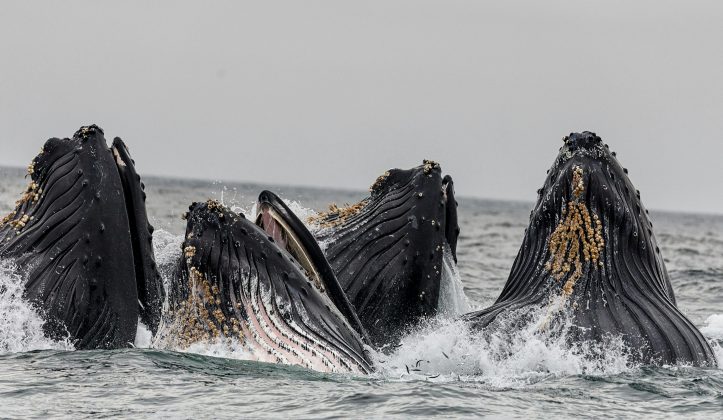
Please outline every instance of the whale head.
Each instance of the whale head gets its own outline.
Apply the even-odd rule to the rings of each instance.
[[[108,148],[102,128],[93,125],[82,127],[70,138],[53,138],[48,140],[28,168],[30,184],[16,204],[16,208],[0,222],[0,256],[14,259],[26,278],[25,297],[36,306],[44,317],[46,334],[54,338],[70,338],[78,348],[108,348],[127,347],[135,338],[139,318],[154,332],[158,325],[164,293],[153,255],[151,226],[146,215],[144,186],[124,143],[118,138]]]
[[[443,176],[440,164],[425,160],[422,165],[411,169],[392,169],[380,176],[370,189],[370,195],[357,204],[342,208],[332,206],[329,211],[311,219],[312,224],[317,226],[316,237],[325,247],[325,253],[339,281],[356,310],[374,345],[379,347],[392,344],[405,332],[425,318],[436,315],[439,302],[441,276],[446,258],[456,261],[456,249],[459,232],[453,179],[449,176]]]
[[[372,369],[362,338],[354,329],[313,277],[309,276],[308,266],[297,261],[296,257],[310,254],[301,247],[292,254],[286,244],[281,244],[271,235],[242,215],[234,212],[214,200],[203,203],[195,203],[190,207],[182,257],[177,275],[173,279],[169,298],[170,318],[161,331],[163,336],[172,344],[183,348],[198,342],[207,342],[220,339],[230,339],[240,343],[253,359],[265,362],[296,365],[319,371],[368,373]]]
[[[647,363],[677,363],[714,364],[715,360],[709,345],[692,323],[677,309],[672,287],[648,212],[642,204],[640,192],[633,185],[626,170],[598,135],[590,131],[565,136],[559,152],[538,195],[521,247],[506,284],[495,305],[468,317],[476,328],[489,327],[500,314],[529,306],[540,305],[549,308],[540,328],[571,321],[570,339],[577,341],[602,341],[611,336],[621,337],[632,352],[635,359]]]

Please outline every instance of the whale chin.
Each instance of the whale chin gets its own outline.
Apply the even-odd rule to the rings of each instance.
[[[601,342],[612,336],[619,336],[630,350],[633,361],[648,364],[675,364],[716,365],[716,360],[710,346],[698,330],[677,308],[672,286],[646,210],[640,200],[640,196],[615,156],[595,133],[584,132],[568,135],[541,189],[519,252],[503,290],[493,306],[465,317],[474,329],[495,329],[498,316],[520,313],[520,309],[537,306],[547,307],[545,319],[539,320],[541,329],[572,326],[567,332],[569,340]]]
[[[139,318],[153,331],[157,329],[164,294],[160,277],[155,264],[152,246],[152,227],[147,220],[144,189],[125,144],[118,138],[108,148],[102,128],[92,125],[80,128],[71,139],[52,138],[46,142],[41,152],[29,166],[30,184],[12,212],[0,223],[0,256],[13,259],[26,278],[25,297],[36,307],[45,319],[45,332],[49,337],[59,339],[70,338],[79,349],[128,347],[135,337]]]
[[[317,240],[325,245],[324,251],[329,263],[375,346],[390,348],[409,330],[417,326],[426,318],[436,315],[439,303],[441,277],[445,252],[449,249],[456,262],[456,247],[459,231],[453,179],[449,176],[443,177],[440,165],[431,161],[424,161],[422,165],[408,170],[393,169],[380,176],[370,189],[370,195],[357,204],[342,208],[332,205],[330,211],[311,218],[309,223],[316,228],[315,235]]]

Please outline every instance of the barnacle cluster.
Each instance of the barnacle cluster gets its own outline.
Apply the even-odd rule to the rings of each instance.
[[[84,126],[79,129],[76,133],[76,136],[80,138],[81,140],[85,140],[88,138],[89,134],[95,131],[98,127],[94,125],[90,125],[92,126]]]
[[[205,276],[196,267],[191,267],[188,272],[189,294],[186,300],[182,301],[174,315],[174,322],[177,329],[177,344],[182,348],[186,348],[195,342],[212,340],[223,336],[241,338],[241,326],[238,320],[233,317],[229,319],[223,312],[220,306],[222,302],[220,292],[216,285],[211,285]]]
[[[423,166],[424,174],[429,174],[432,170],[440,167],[439,163],[438,163],[434,161],[425,159],[424,161],[423,159]]]
[[[186,258],[188,259],[194,257],[196,252],[196,248],[193,246],[186,246],[184,249],[184,253]]]
[[[368,204],[366,199],[352,205],[346,205],[343,207],[339,207],[333,203],[329,206],[329,212],[321,212],[315,215],[309,216],[307,219],[307,223],[311,224],[315,224],[322,228],[328,228],[335,227],[345,222],[348,218],[357,214]]]
[[[31,182],[24,193],[16,203],[19,206],[24,203],[29,202],[35,203],[39,200],[42,193],[42,190],[36,182],[32,181]]]
[[[3,217],[0,221],[0,227],[1,227],[5,225],[14,219],[16,214],[17,214],[15,210],[13,210],[8,214]]]
[[[24,204],[29,203],[34,204],[38,202],[42,193],[42,190],[36,182],[31,181],[21,197],[16,202],[16,209],[12,211],[1,219],[0,220],[0,227],[7,225],[12,226],[17,231],[22,230],[34,217],[21,212]],[[33,165],[27,169],[30,171]]]
[[[573,169],[573,178],[572,182],[573,196],[563,210],[561,220],[549,239],[548,248],[550,256],[544,268],[559,282],[569,275],[563,287],[563,296],[571,296],[576,282],[582,277],[584,265],[591,264],[595,268],[603,263],[599,260],[605,245],[602,233],[602,224],[597,214],[591,213],[582,199],[585,189],[583,178],[583,169],[576,165]]]
[[[387,178],[389,177],[390,173],[389,171],[386,171],[376,179],[374,183],[369,187],[369,191],[372,192],[380,187]]]
[[[19,231],[23,229],[32,218],[33,217],[26,215],[28,214],[24,214],[24,215],[20,217],[13,220],[10,220],[9,223],[16,231]]]
[[[211,199],[208,199],[206,203],[207,207],[209,211],[213,211],[218,210],[219,212],[223,210],[223,206],[219,201]]]
[[[12,211],[0,220],[0,227],[7,225],[11,226],[14,229],[19,233],[33,218],[33,217],[26,214],[19,213],[19,208]]]

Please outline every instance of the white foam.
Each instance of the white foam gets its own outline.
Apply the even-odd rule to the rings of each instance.
[[[43,329],[44,321],[28,301],[23,298],[24,286],[24,280],[13,263],[6,260],[0,260],[0,353],[11,353],[53,349],[62,350],[72,350],[73,347],[68,340],[54,341],[44,336]]]
[[[713,342],[712,345],[713,350],[718,364],[718,368],[719,370],[723,370],[723,346],[717,342]]]
[[[163,281],[163,286],[166,293],[166,299],[163,305],[164,312],[168,309],[168,298],[170,289],[171,279],[174,274],[177,265],[182,254],[181,247],[184,237],[183,235],[175,235],[162,229],[159,229],[154,232],[153,244],[157,267]]]
[[[238,204],[238,203],[228,206],[229,209],[235,213],[242,214],[246,217],[253,220],[256,216],[257,209],[259,204],[255,201],[244,207]]]
[[[723,314],[715,314],[708,317],[706,321],[706,325],[702,328],[701,327],[701,332],[707,337],[711,339],[723,340]]]
[[[318,214],[312,209],[305,207],[300,203],[296,201],[283,199],[283,201],[309,229],[309,226],[307,222],[309,218]]]
[[[464,290],[461,278],[458,271],[451,249],[445,241],[444,249],[441,278],[439,302],[439,311],[440,315],[446,318],[453,318],[471,311],[471,306]]]
[[[156,262],[161,271],[173,267],[174,264],[177,263],[182,254],[181,251],[181,245],[184,239],[183,235],[175,235],[162,229],[159,229],[154,232],[153,238],[154,252],[156,258]],[[170,273],[161,272],[162,276],[166,277],[166,274],[170,275]]]
[[[709,339],[717,360],[719,369],[723,370],[723,314],[713,314],[707,318],[704,327],[700,329],[702,334]]]
[[[201,341],[193,344],[186,348],[178,348],[173,350],[184,353],[190,353],[213,357],[241,360],[246,360],[255,361],[257,358],[245,348],[238,339],[220,338],[212,341]]]
[[[139,317],[136,335],[134,342],[134,348],[151,348],[153,338],[153,334],[147,326],[141,322],[141,320]]]
[[[603,375],[616,374],[630,370],[629,354],[620,338],[612,338],[603,344],[589,343],[570,345],[566,339],[565,329],[554,334],[539,328],[540,322],[530,322],[527,327],[512,327],[509,320],[500,319],[494,332],[472,333],[462,321],[445,321],[409,335],[402,340],[402,346],[392,355],[375,354],[381,376],[403,380],[462,381],[482,382],[489,386],[502,388],[526,386],[552,375],[559,376],[580,374]],[[534,310],[533,318],[541,319],[548,314],[544,307]]]

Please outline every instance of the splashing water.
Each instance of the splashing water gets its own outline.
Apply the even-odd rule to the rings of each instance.
[[[471,306],[464,290],[463,284],[453,257],[451,249],[446,242],[444,245],[441,282],[440,286],[439,307],[439,312],[442,317],[447,318],[452,318],[462,315],[471,311]]]
[[[236,339],[218,338],[214,340],[206,342],[197,342],[184,349],[173,349],[182,353],[188,353],[220,358],[253,361],[257,359]]]
[[[708,317],[706,321],[706,325],[702,328],[701,327],[701,332],[707,337],[711,339],[723,340],[723,314],[715,314]]]
[[[176,235],[161,229],[159,229],[154,232],[153,244],[157,267],[163,281],[163,286],[166,293],[166,299],[162,305],[165,312],[168,308],[168,298],[172,276],[174,275],[177,266],[181,255],[181,247],[184,238],[183,235]]]
[[[23,298],[24,282],[15,265],[7,260],[0,260],[0,353],[12,353],[39,350],[72,350],[74,346],[67,340],[54,341],[45,337],[43,333],[44,321],[28,301]]]
[[[301,221],[309,228],[307,221],[309,217],[316,214],[315,210],[305,207],[295,200],[281,199]],[[226,206],[236,213],[243,214],[248,218],[255,219],[258,208],[258,202],[254,201],[244,206],[237,202],[232,203]],[[226,205],[223,201],[222,204]]]
[[[588,374],[615,374],[632,369],[627,361],[629,353],[620,339],[612,338],[603,344],[585,343],[571,345],[562,334],[543,333],[533,321],[527,328],[506,328],[504,319],[494,333],[479,334],[471,332],[465,324],[453,319],[472,310],[472,304],[465,294],[462,281],[449,246],[445,244],[438,317],[405,337],[401,348],[391,355],[374,354],[379,368],[378,376],[407,380],[429,379],[442,382],[459,380],[481,382],[498,387],[512,387],[533,383],[551,375]],[[6,261],[0,262],[0,352],[8,353],[47,349],[71,350],[73,345],[65,341],[58,342],[45,338],[42,332],[43,319],[22,297],[22,280],[14,265]],[[158,265],[167,291],[178,262],[183,236],[160,229],[154,233],[154,249]],[[200,342],[180,351],[208,356],[253,361],[253,356],[236,340],[220,339],[213,342]],[[719,361],[723,361],[723,349],[717,340],[723,340],[723,314],[716,314],[709,317],[701,330],[713,343]],[[138,348],[167,348],[155,338],[147,328],[140,322],[134,346]],[[283,200],[304,221],[315,212],[296,201]],[[233,201],[231,206],[234,211],[253,215],[256,211],[257,202],[244,207]],[[546,308],[537,308],[535,316],[546,317]]]
[[[461,279],[449,247],[445,247],[440,299],[440,312],[438,317],[405,337],[399,350],[390,355],[373,354],[379,370],[377,376],[407,380],[427,379],[440,382],[461,381],[481,382],[494,387],[518,387],[537,382],[551,375],[589,374],[598,375],[616,374],[628,371],[632,368],[627,362],[629,353],[620,339],[612,338],[603,344],[585,343],[570,345],[563,334],[542,333],[534,321],[526,328],[505,328],[505,321],[491,334],[472,333],[464,323],[453,319],[469,311],[472,305],[464,292]],[[0,262],[0,353],[11,353],[50,349],[72,350],[73,346],[68,341],[54,341],[45,337],[42,332],[43,320],[30,304],[22,298],[22,279],[14,265],[6,260]],[[256,359],[238,341],[226,339],[196,343],[185,349],[171,349],[156,339],[140,321],[134,346],[138,348],[164,349],[215,357],[243,360]],[[158,266],[167,289],[179,258],[183,237],[160,229],[154,234],[154,245]],[[723,347],[715,340],[723,340],[723,314],[716,314],[709,317],[701,330],[713,343],[719,363],[723,361]],[[535,315],[541,319],[548,314],[546,308],[537,308]],[[301,206],[295,202],[288,202],[290,206]]]
[[[153,334],[150,330],[146,325],[142,323],[141,319],[139,317],[137,330],[135,339],[132,347],[138,348],[142,348],[146,349],[151,348],[153,340]]]
[[[712,344],[712,347],[715,354],[719,369],[723,371],[723,345],[720,344],[720,342],[715,342],[715,340]]]
[[[711,341],[718,363],[720,369],[723,369],[723,314],[715,314],[708,317],[706,321],[706,325],[700,331]]]
[[[317,213],[312,209],[308,208],[304,206],[300,203],[296,201],[289,200],[283,199],[284,203],[291,209],[293,213],[295,213],[300,220],[305,223],[308,229],[309,227],[307,220],[312,216]]]
[[[20,418],[57,416],[78,417],[88,416],[199,417],[234,415],[238,417],[433,417],[529,417],[549,412],[559,417],[651,417],[720,418],[723,369],[626,366],[625,350],[613,339],[604,345],[571,347],[566,341],[531,328],[476,334],[444,314],[404,338],[403,346],[390,355],[375,355],[377,373],[365,378],[320,374],[299,368],[244,361],[249,359],[235,342],[198,343],[180,353],[152,345],[150,350],[82,351],[31,351],[44,348],[70,348],[42,337],[42,319],[20,298],[22,279],[10,265],[0,263],[0,403],[5,417]],[[657,230],[680,305],[713,343],[721,367],[723,363],[720,304],[723,243],[723,217],[655,213]],[[473,309],[495,298],[507,279],[510,264],[517,255],[522,232],[527,225],[530,205],[460,198],[460,273]],[[152,178],[148,179],[149,213],[155,224],[178,234],[158,230],[154,237],[157,261],[166,282],[178,263],[183,226],[177,215],[191,200],[209,196],[219,185],[201,182]],[[288,188],[289,194],[317,204],[352,201],[367,194]],[[261,187],[250,184],[238,184],[218,198],[250,208]],[[19,169],[13,179],[0,177],[0,204],[14,202],[27,183]],[[135,345],[146,348],[148,335],[140,334]]]
[[[496,320],[496,327],[481,333],[472,332],[463,321],[448,320],[434,323],[404,338],[400,349],[390,356],[377,355],[382,375],[403,380],[468,381],[480,382],[496,388],[504,388],[526,386],[551,376],[574,375],[580,374],[597,375],[619,374],[635,367],[628,363],[630,353],[620,338],[612,337],[604,343],[585,343],[571,344],[566,338],[567,326],[563,327],[563,332],[540,331],[539,324],[547,313],[547,308],[533,308]],[[521,316],[529,317],[539,322],[529,322],[526,327],[511,326]]]
[[[440,310],[438,316],[404,338],[401,347],[390,356],[374,352],[374,358],[379,370],[376,376],[406,380],[427,379],[440,382],[461,381],[481,382],[493,387],[520,387],[541,381],[550,376],[586,374],[591,375],[607,375],[627,372],[637,367],[629,365],[629,352],[620,338],[611,337],[604,343],[585,343],[571,344],[564,335],[551,332],[541,332],[539,326],[548,315],[548,307],[531,309],[527,315],[535,317],[540,322],[531,322],[527,328],[505,327],[506,322],[511,323],[513,319],[499,321],[500,325],[493,334],[472,333],[463,322],[455,321],[458,316],[470,312],[474,306],[465,293],[461,277],[448,246],[445,245],[440,295]],[[218,339],[212,342],[198,342],[185,349],[168,348],[162,341],[149,342],[149,332],[141,331],[135,346],[170,350],[207,356],[243,360],[257,359],[236,340]],[[183,237],[159,229],[154,240],[156,256],[166,288],[175,270]],[[719,327],[723,330],[723,316],[713,315],[708,320],[708,327],[703,329],[707,336],[714,339]],[[298,202],[285,200],[292,210],[306,220],[306,216],[314,211],[301,206]],[[256,206],[254,202],[247,211],[237,205],[233,211],[255,214]],[[720,361],[723,356],[723,349],[714,343]]]

